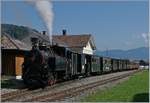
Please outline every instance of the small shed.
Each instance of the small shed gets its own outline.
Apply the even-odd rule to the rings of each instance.
[[[2,61],[2,65],[1,74],[4,75],[13,76],[17,78],[15,79],[20,79],[22,75],[22,64],[24,61],[25,53],[29,51],[31,47],[25,46],[27,45],[22,42],[18,40],[16,40],[10,37],[9,35],[5,34],[3,36],[2,34],[1,45]]]

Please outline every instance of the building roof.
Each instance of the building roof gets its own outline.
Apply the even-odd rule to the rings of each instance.
[[[30,34],[21,40],[23,42],[28,46],[32,46],[31,38],[35,37],[38,38],[39,41],[43,41],[44,43],[49,44],[49,37],[47,33],[47,35],[43,35],[42,33],[32,31],[34,32],[30,33],[28,33]]]
[[[25,50],[29,50],[32,48],[28,46],[24,43],[18,40],[12,38],[8,35],[5,33],[2,35],[1,46],[1,48],[6,49],[14,49]]]
[[[65,47],[74,48],[81,48],[86,47],[86,46],[89,41],[93,49],[97,49],[96,48],[92,35],[53,35],[53,44],[57,44]]]
[[[96,48],[93,37],[91,36],[93,35],[87,35],[83,34],[85,35],[53,35],[52,37],[52,41],[54,45],[58,44],[56,45],[69,48],[81,48],[86,47],[88,42],[90,43],[93,50],[97,49]],[[31,37],[37,37],[42,41],[49,42],[49,40],[47,39],[49,39],[48,35],[41,35],[43,34],[35,35],[35,34],[27,36],[27,37],[20,41],[20,40],[12,38],[13,37],[9,36],[10,35],[4,32],[2,36],[1,45],[2,48],[5,49],[15,49],[26,50],[30,50],[32,47],[31,40],[30,42]]]

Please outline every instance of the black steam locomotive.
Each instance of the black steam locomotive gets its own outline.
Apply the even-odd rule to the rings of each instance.
[[[65,57],[63,52],[58,48],[57,52],[56,50],[56,46],[53,46],[52,48],[39,41],[38,40],[37,38],[33,38],[31,39],[32,43],[32,50],[26,53],[25,58],[25,60],[23,64],[23,73],[22,77],[24,82],[30,89],[39,88],[39,87],[44,88],[45,86],[54,84],[56,81],[56,79],[64,77],[65,78],[67,74],[66,73],[66,68],[70,68],[66,66],[68,66],[68,62],[66,57]],[[53,51],[52,49],[53,47]]]
[[[136,69],[138,68],[138,64],[131,62],[128,60],[118,59],[106,57],[102,57],[94,55],[82,54],[77,53],[63,47],[60,47],[56,45],[50,46],[47,45],[42,42],[40,42],[37,38],[33,38],[31,39],[32,43],[32,50],[26,53],[25,62],[24,60],[23,67],[23,73],[22,77],[24,82],[28,87],[29,89],[42,88],[43,88],[48,85],[52,85],[56,83],[57,81],[64,80],[74,79],[80,76],[84,76],[84,77],[92,75],[96,75],[106,73],[115,72],[125,70]]]

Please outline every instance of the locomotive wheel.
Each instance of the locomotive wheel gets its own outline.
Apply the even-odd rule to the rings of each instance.
[[[54,79],[49,79],[48,81],[48,85],[51,86],[54,84]]]
[[[57,80],[57,76],[56,73],[51,73],[49,74],[48,85],[50,86],[55,84]]]
[[[48,86],[51,86],[51,80],[48,80]]]

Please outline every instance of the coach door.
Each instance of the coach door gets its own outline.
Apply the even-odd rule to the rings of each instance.
[[[86,60],[85,67],[86,69],[85,70],[87,75],[90,75],[91,69],[91,56],[87,55],[86,56]]]
[[[82,67],[81,54],[77,54],[77,73],[80,74],[81,74]]]
[[[77,73],[77,54],[74,54],[73,52],[72,57],[72,75],[78,74]]]

